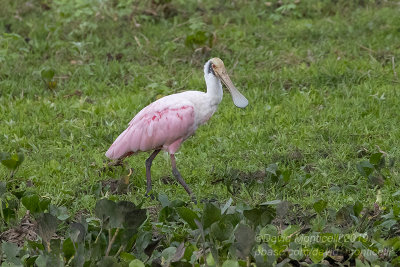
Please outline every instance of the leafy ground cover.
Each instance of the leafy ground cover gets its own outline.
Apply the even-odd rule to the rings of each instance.
[[[9,242],[3,243],[1,259],[7,264],[44,266],[48,260],[71,265],[114,264],[140,266],[141,262],[168,265],[200,264],[221,265],[227,260],[226,266],[258,264],[365,264],[397,263],[399,207],[399,115],[399,4],[393,1],[201,1],[95,1],[81,0],[25,1],[3,1],[0,15],[0,147],[3,166],[0,170],[1,236],[4,241],[11,241],[16,229],[27,234],[29,242],[18,241],[19,250]],[[108,168],[104,152],[133,116],[143,107],[161,96],[186,90],[205,90],[201,66],[214,55],[223,59],[233,81],[251,103],[245,110],[236,109],[226,96],[213,118],[185,143],[177,155],[178,167],[198,198],[198,204],[185,204],[190,200],[183,189],[172,179],[168,155],[160,155],[153,163],[153,190],[158,199],[145,199],[145,153],[128,159],[124,167]],[[98,204],[122,209],[120,215],[98,213]],[[125,221],[126,215],[146,209],[146,214],[134,221]],[[110,224],[108,216],[122,219]],[[318,237],[318,242],[305,242]]]

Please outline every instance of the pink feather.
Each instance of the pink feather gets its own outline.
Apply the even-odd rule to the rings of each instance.
[[[140,151],[147,151],[157,149],[163,149],[173,154],[177,151],[184,140],[193,134],[196,128],[195,123],[194,105],[189,101],[176,95],[171,95],[157,100],[141,110],[131,121],[127,129],[121,133],[108,150],[105,155],[111,159],[118,159]]]

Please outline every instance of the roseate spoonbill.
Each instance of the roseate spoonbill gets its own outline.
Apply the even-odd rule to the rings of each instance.
[[[228,75],[222,60],[218,58],[211,58],[204,66],[204,76],[207,87],[207,92],[193,91],[188,91],[163,97],[145,107],[131,120],[127,129],[120,134],[105,154],[108,158],[121,160],[128,156],[141,151],[154,151],[146,161],[146,175],[147,181],[146,196],[151,190],[151,170],[152,162],[157,155],[162,150],[167,151],[170,155],[173,175],[184,188],[189,195],[193,198],[192,192],[183,179],[176,166],[175,154],[184,140],[192,136],[198,127],[207,122],[217,109],[218,105],[221,101],[223,96],[222,81],[230,91],[234,104],[240,108],[244,108],[248,105],[248,101],[234,86]]]

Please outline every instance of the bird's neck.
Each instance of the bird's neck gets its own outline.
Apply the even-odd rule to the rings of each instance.
[[[207,88],[207,95],[211,100],[212,104],[217,105],[222,101],[223,93],[223,91],[221,83],[219,79],[213,75],[211,74],[206,74],[204,75],[205,79]]]

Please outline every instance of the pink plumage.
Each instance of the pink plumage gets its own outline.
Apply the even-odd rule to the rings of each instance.
[[[222,99],[223,94],[221,81],[226,85],[232,96],[233,101],[236,106],[242,108],[246,107],[248,103],[247,99],[234,87],[225,69],[223,62],[218,58],[214,58],[206,62],[204,69],[204,75],[207,86],[207,92],[191,91],[170,95],[162,98],[142,109],[131,121],[127,129],[121,133],[108,150],[105,155],[111,159],[122,159],[135,153],[141,151],[154,151],[146,161],[146,173],[147,183],[146,196],[151,190],[151,168],[152,162],[161,149],[167,151],[170,155],[173,174],[189,195],[193,196],[191,191],[183,179],[176,167],[175,154],[180,147],[181,143],[191,136],[201,124],[206,123],[214,113]]]
[[[194,108],[192,103],[185,99],[172,95],[160,99],[152,103],[140,111],[131,121],[127,129],[119,135],[106,153],[106,156],[111,159],[118,159],[139,151],[146,151],[158,149],[164,149],[173,155],[179,148],[181,143],[194,132]]]

